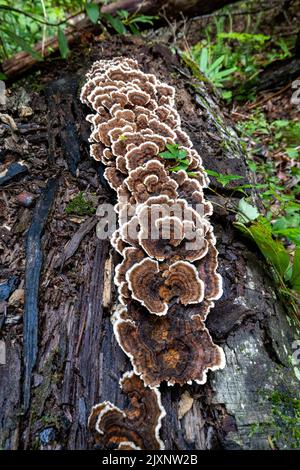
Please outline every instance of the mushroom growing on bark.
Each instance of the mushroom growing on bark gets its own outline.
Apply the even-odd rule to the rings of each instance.
[[[129,397],[130,403],[129,407],[123,411],[107,400],[102,403],[94,406],[90,415],[88,423],[90,429],[94,436],[96,444],[102,449],[131,450],[141,450],[145,449],[158,450],[164,449],[164,445],[159,436],[159,432],[161,425],[161,420],[166,415],[161,403],[160,393],[157,388],[152,388],[146,387],[141,379],[132,372],[124,374],[120,382],[121,389]]]
[[[216,243],[209,217],[212,213],[212,205],[205,199],[203,190],[208,184],[209,180],[202,165],[202,160],[187,134],[181,127],[180,117],[175,107],[175,89],[152,74],[143,73],[134,59],[118,57],[113,59],[95,62],[87,74],[87,80],[81,91],[81,101],[95,111],[86,118],[91,124],[91,156],[106,167],[104,174],[109,184],[118,193],[115,208],[119,218],[119,226],[112,235],[111,243],[123,259],[115,270],[115,283],[118,288],[118,305],[112,317],[115,335],[120,346],[130,359],[135,372],[125,374],[121,383],[124,392],[128,394],[131,406],[123,411],[107,401],[95,406],[89,419],[89,426],[101,448],[115,448],[121,450],[164,448],[158,434],[164,413],[157,386],[164,381],[171,385],[195,382],[202,384],[206,382],[207,371],[225,367],[224,351],[213,342],[204,322],[215,302],[222,294],[222,280],[217,271],[218,265]],[[168,158],[165,151],[170,144],[183,151],[186,170],[175,171],[173,157]]]

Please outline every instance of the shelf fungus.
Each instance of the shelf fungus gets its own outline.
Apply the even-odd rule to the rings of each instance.
[[[95,62],[87,74],[87,79],[81,91],[81,101],[93,110],[86,118],[91,125],[90,155],[105,166],[104,176],[118,196],[114,210],[118,217],[118,227],[110,236],[112,245],[122,257],[115,274],[119,303],[112,318],[116,339],[131,361],[133,372],[126,373],[121,382],[122,389],[129,396],[130,406],[124,411],[107,401],[95,406],[89,418],[89,426],[95,437],[96,443],[103,448],[128,450],[164,448],[158,433],[165,413],[161,404],[159,387],[162,381],[170,385],[192,383],[205,384],[208,370],[217,370],[226,366],[223,349],[214,343],[205,324],[206,316],[222,294],[222,280],[217,271],[218,257],[213,229],[208,217],[212,214],[212,204],[205,200],[203,189],[210,183],[200,157],[186,132],[182,130],[180,117],[175,107],[175,89],[159,80],[155,75],[141,71],[136,60],[121,57]],[[170,155],[170,148],[179,152]]]
[[[123,411],[110,402],[106,401],[93,407],[88,423],[89,428],[94,436],[95,443],[102,449],[131,450],[146,450],[151,449],[156,450],[163,449],[164,445],[159,436],[162,418],[166,415],[163,406],[162,408],[160,393],[158,388],[145,387],[143,382],[140,377],[133,372],[129,372],[124,374],[120,382],[121,387],[124,393],[129,397],[130,406]]]

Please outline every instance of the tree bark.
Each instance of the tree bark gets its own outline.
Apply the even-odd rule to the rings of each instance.
[[[237,136],[228,119],[221,111],[211,91],[202,83],[193,84],[175,56],[161,46],[148,46],[138,40],[122,42],[118,39],[94,48],[88,58],[80,57],[68,70],[69,75],[62,69],[56,73],[51,63],[51,72],[44,71],[43,82],[49,73],[51,77],[44,96],[39,98],[39,107],[47,111],[49,166],[51,175],[60,177],[52,210],[40,240],[43,252],[43,261],[38,302],[38,355],[32,375],[29,406],[25,414],[19,413],[23,408],[23,348],[18,327],[7,323],[3,332],[7,355],[6,364],[0,364],[0,447],[6,449],[90,449],[94,447],[86,424],[92,405],[107,399],[122,408],[128,399],[120,390],[118,382],[123,372],[131,369],[129,361],[116,342],[110,321],[110,314],[116,303],[116,289],[113,282],[113,267],[119,260],[107,241],[98,240],[92,220],[85,221],[85,229],[67,224],[61,201],[71,185],[81,191],[91,187],[104,199],[112,200],[113,194],[100,185],[101,168],[88,157],[88,126],[85,120],[86,109],[79,104],[78,94],[83,74],[94,59],[123,55],[137,58],[144,69],[176,87],[176,102],[184,127],[203,159],[206,168],[222,173],[241,175],[247,181],[248,177],[245,156]],[[210,374],[207,385],[161,386],[162,400],[166,411],[161,434],[167,449],[267,449],[274,445],[280,448],[290,447],[283,428],[275,443],[272,439],[276,431],[270,395],[278,390],[294,397],[297,392],[297,379],[290,359],[296,328],[278,299],[264,262],[254,247],[234,229],[229,208],[235,201],[216,182],[212,182],[216,193],[207,192],[207,196],[215,205],[213,224],[218,243],[220,269],[224,283],[224,294],[208,317],[207,325],[215,341],[224,348],[227,362],[225,369]],[[178,415],[188,392],[192,405],[183,417]],[[64,129],[71,129],[72,137]]]

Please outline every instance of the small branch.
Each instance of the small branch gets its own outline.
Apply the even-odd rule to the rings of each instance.
[[[82,10],[71,16],[59,22],[55,23],[50,22],[44,19],[42,19],[16,8],[3,5],[0,5],[0,10],[4,10],[16,13],[27,17],[30,18],[35,21],[44,25],[57,27],[68,22],[71,19],[83,13],[85,11],[83,10]]]
[[[290,83],[276,92],[255,103],[254,103],[248,107],[248,110],[251,110],[260,106],[267,102],[271,99],[282,94],[282,93],[290,88],[292,84],[292,82],[290,82]]]

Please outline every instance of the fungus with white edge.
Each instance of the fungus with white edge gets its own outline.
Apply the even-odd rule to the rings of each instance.
[[[115,448],[120,450],[155,449],[164,448],[159,433],[164,412],[157,387],[164,381],[171,385],[195,382],[202,384],[206,382],[207,371],[223,368],[226,362],[223,350],[213,342],[204,322],[215,302],[222,294],[222,280],[217,271],[218,264],[216,243],[209,217],[212,213],[212,204],[205,200],[203,189],[210,183],[199,156],[186,132],[182,130],[180,117],[175,107],[175,89],[159,80],[155,75],[142,72],[136,60],[118,57],[110,60],[101,60],[94,63],[86,76],[87,80],[81,91],[80,99],[95,112],[86,117],[91,124],[90,153],[94,159],[102,162],[106,168],[104,174],[109,184],[117,193],[116,211],[119,218],[119,226],[111,238],[112,245],[123,258],[115,273],[119,304],[112,318],[116,339],[131,361],[134,371],[124,375],[120,384],[132,403],[124,412],[108,401],[94,406],[89,421],[89,426],[101,448]],[[169,144],[185,152],[186,170],[175,171],[174,159],[163,156]]]

